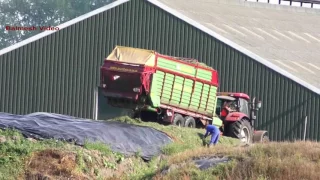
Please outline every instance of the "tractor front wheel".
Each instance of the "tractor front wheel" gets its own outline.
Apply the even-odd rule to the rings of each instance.
[[[241,119],[241,120],[234,122],[230,124],[228,124],[227,128],[228,128],[226,133],[227,136],[239,139],[242,143],[246,143],[251,144],[253,139],[253,136],[252,127],[248,120],[244,119]]]

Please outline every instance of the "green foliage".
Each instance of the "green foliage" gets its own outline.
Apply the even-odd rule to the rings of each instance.
[[[94,142],[85,141],[84,147],[87,149],[92,150],[96,150],[100,152],[104,155],[110,155],[112,152],[111,148],[105,144],[101,142],[96,142],[92,143]]]
[[[153,157],[148,163],[141,162],[141,159],[139,158],[134,159],[133,162],[133,167],[135,167],[134,173],[127,174],[126,178],[122,178],[125,179],[135,180],[146,179],[152,179],[159,169],[160,169],[164,168],[167,164],[167,162],[165,161],[163,161],[159,164],[158,160],[157,162],[157,157]]]
[[[210,171],[210,174],[220,177],[226,177],[228,176],[227,172],[231,172],[236,166],[237,165],[237,161],[235,160],[233,160],[227,163],[220,164],[213,168],[211,168],[207,171]]]
[[[121,163],[125,158],[124,155],[118,152],[115,152],[113,153],[115,157],[117,163]]]
[[[115,0],[47,0],[43,1],[35,0],[2,0],[0,3],[0,29],[3,29],[0,32],[0,50],[13,44],[26,39],[37,34],[42,31],[39,30],[35,31],[4,31],[6,25],[12,26],[29,27],[33,26],[37,27],[42,26],[57,26],[65,22],[84,14],[94,10],[98,8],[108,4]]]
[[[84,171],[86,168],[85,162],[84,159],[84,154],[82,150],[78,150],[77,153],[76,160],[78,167],[80,171]]]
[[[162,148],[162,152],[166,155],[171,155],[181,152],[186,151],[184,150],[192,148],[192,145],[188,144],[180,144],[172,143],[167,145],[163,147]]]
[[[164,176],[168,179],[171,179],[175,177],[180,177],[184,175],[192,179],[206,180],[223,179],[228,179],[228,174],[226,173],[230,172],[236,167],[237,163],[234,159],[231,161],[226,163],[218,164],[217,166],[213,167],[203,170],[201,170],[194,165],[194,163],[190,162],[186,163],[182,165],[178,165],[178,167],[174,169],[173,169]]]
[[[116,169],[116,164],[105,160],[104,162],[104,166],[107,168],[114,169]]]
[[[142,155],[141,154],[142,151],[140,147],[136,153],[135,151],[135,157],[138,158]]]
[[[97,176],[99,176],[99,169],[95,168],[94,169],[94,174]]]
[[[128,116],[121,116],[117,117],[111,120],[121,122],[129,124],[139,124],[143,122],[139,119],[135,119],[131,118]]]

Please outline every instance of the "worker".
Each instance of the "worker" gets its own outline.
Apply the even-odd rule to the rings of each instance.
[[[234,110],[232,108],[234,104],[232,103],[234,102],[225,102],[223,106],[223,108],[225,108],[228,112],[232,112]]]
[[[229,113],[234,111],[232,108],[232,102],[224,102],[224,103],[222,107],[222,111],[221,109],[220,116],[222,117],[226,117]]]
[[[209,147],[213,145],[216,145],[218,142],[220,136],[220,132],[218,128],[217,127],[213,125],[207,124],[205,128],[206,128],[206,132],[203,139],[203,141],[206,137],[211,135],[211,140],[209,144]]]

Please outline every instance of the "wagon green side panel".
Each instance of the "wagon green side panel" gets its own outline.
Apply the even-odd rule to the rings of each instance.
[[[157,67],[163,68],[167,70],[170,70],[175,72],[179,72],[186,75],[195,76],[196,69],[192,66],[188,65],[178,62],[167,59],[166,58],[158,57],[157,60]]]
[[[194,77],[196,77],[202,80],[204,80],[211,81],[212,77],[212,75],[211,71],[199,68],[197,68],[193,66],[184,64],[185,63],[180,63],[176,61],[172,61],[172,60],[161,57],[158,57],[157,60],[157,67],[164,68],[164,69],[172,71],[177,72]]]
[[[203,80],[211,81],[212,77],[212,73],[208,70],[201,69],[197,69],[196,77]]]
[[[150,97],[151,101],[151,105],[154,107],[157,107],[161,104],[158,103],[160,98],[160,103],[173,106],[178,107],[182,109],[201,113],[206,115],[212,117],[215,111],[217,87],[206,84],[199,82],[194,82],[194,80],[188,79],[180,76],[165,72],[161,71],[157,71],[157,72],[153,74]]]
[[[218,127],[221,127],[223,123],[221,119],[217,117],[213,117],[212,124]]]
[[[153,74],[151,84],[150,91],[150,95],[151,106],[155,108],[159,107],[160,105],[160,99],[161,87],[163,83],[163,78],[161,78],[161,72]]]

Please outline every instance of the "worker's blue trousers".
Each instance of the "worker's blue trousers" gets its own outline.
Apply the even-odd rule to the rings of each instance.
[[[216,145],[219,139],[220,135],[219,131],[217,132],[213,132],[211,135],[211,139],[210,144],[212,144]]]

